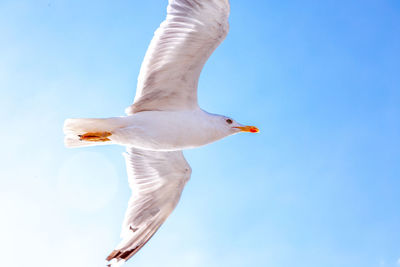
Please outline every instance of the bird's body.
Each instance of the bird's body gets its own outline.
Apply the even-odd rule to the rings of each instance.
[[[141,67],[134,103],[126,109],[127,116],[101,119],[66,119],[64,126],[66,147],[78,147],[107,144],[125,145],[127,149],[125,156],[129,181],[132,192],[121,233],[122,241],[107,258],[110,266],[117,266],[129,259],[149,240],[177,205],[183,189],[191,174],[191,168],[184,158],[182,150],[202,146],[239,132],[259,132],[255,126],[244,126],[225,116],[212,114],[201,109],[197,103],[197,85],[200,73],[208,58],[225,37],[228,31],[229,0],[169,0],[166,19],[155,33]]]
[[[125,118],[129,121],[131,126],[116,131],[115,141],[120,144],[148,150],[169,151],[182,150],[202,146],[220,139],[226,136],[226,132],[219,128],[215,122],[219,120],[221,116],[212,115],[200,109],[179,111],[149,111],[137,113],[137,115],[132,115]]]
[[[66,121],[64,131],[68,133],[66,142],[72,146],[76,144],[77,146],[92,145],[91,141],[80,140],[79,135],[91,132],[110,132],[110,143],[149,150],[164,151],[173,151],[193,148],[205,145],[240,131],[230,126],[242,126],[240,125],[228,125],[231,127],[220,127],[220,122],[225,122],[227,117],[208,113],[199,108],[198,109],[178,111],[146,111],[127,116],[103,119],[70,119]]]

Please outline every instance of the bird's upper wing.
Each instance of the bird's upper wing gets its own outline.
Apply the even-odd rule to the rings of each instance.
[[[229,28],[228,21],[230,7],[229,0],[169,0],[167,11],[167,16],[155,33],[146,53],[140,71],[134,103],[126,109],[126,113],[130,115],[136,112],[151,110],[172,110],[191,109],[197,107],[197,86],[200,73],[207,59],[226,36]]]
[[[128,148],[125,156],[129,181],[132,192],[122,229],[121,235],[122,241],[118,246],[106,259],[112,263],[121,261],[125,261],[131,257],[149,240],[171,213],[179,201],[182,191],[191,174],[191,169],[184,157],[182,151],[163,152],[142,150],[134,148]]]

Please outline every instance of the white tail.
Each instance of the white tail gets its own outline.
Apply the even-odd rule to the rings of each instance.
[[[64,142],[66,147],[77,147],[92,146],[112,144],[112,141],[100,142],[85,141],[80,139],[80,135],[91,132],[111,132],[116,129],[121,127],[122,122],[122,118],[115,118],[95,119],[91,118],[69,119],[65,120],[63,130],[65,135]]]

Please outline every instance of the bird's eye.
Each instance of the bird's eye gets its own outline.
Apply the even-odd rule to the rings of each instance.
[[[234,122],[230,119],[228,119],[225,121],[229,124],[232,124]]]

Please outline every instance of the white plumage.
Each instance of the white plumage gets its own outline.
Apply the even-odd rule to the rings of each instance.
[[[138,79],[136,96],[132,105],[125,110],[128,116],[102,119],[66,119],[64,126],[66,147],[76,147],[106,144],[115,144],[127,146],[127,152],[125,156],[129,181],[132,192],[121,233],[122,241],[107,258],[110,266],[119,266],[135,254],[153,235],[177,205],[184,187],[191,175],[191,168],[185,159],[181,150],[201,146],[239,132],[259,132],[255,126],[244,126],[225,116],[211,114],[199,108],[197,101],[197,86],[200,73],[208,58],[225,37],[228,31],[229,0],[170,0],[167,10],[167,17],[155,33],[144,59]]]
[[[228,32],[229,0],[169,0],[166,19],[156,31],[147,51],[140,70],[135,100],[133,105],[126,110],[128,115],[145,110],[180,110],[197,108],[197,85],[201,70],[209,57],[226,36]]]

